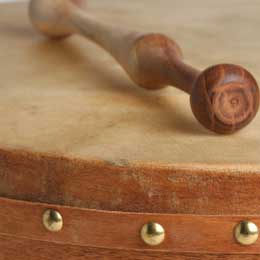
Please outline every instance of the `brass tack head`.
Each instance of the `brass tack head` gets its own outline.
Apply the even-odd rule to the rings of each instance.
[[[259,235],[259,230],[255,223],[248,221],[242,221],[235,227],[235,231],[234,234],[237,241],[239,243],[243,245],[250,245],[254,244],[257,240]]]
[[[152,246],[156,246],[160,244],[164,241],[165,237],[165,231],[164,229],[160,224],[152,222],[149,222],[142,227],[141,232],[141,237],[144,242],[148,245]]]
[[[61,230],[63,226],[63,220],[62,216],[58,211],[50,209],[49,209],[45,211],[43,215],[43,224],[45,228],[49,231],[53,232],[57,232]]]

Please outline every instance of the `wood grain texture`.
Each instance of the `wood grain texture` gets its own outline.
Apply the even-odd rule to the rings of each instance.
[[[259,239],[254,245],[248,246],[244,246],[237,243],[234,237],[234,228],[243,220],[249,220],[254,222],[258,227],[260,224],[260,217],[255,215],[252,216],[248,215],[203,215],[181,214],[160,214],[105,211],[84,209],[80,208],[30,202],[0,198],[0,234],[11,236],[23,239],[27,239],[50,242],[57,244],[75,245],[88,247],[103,248],[144,252],[165,252],[178,253],[223,254],[227,253],[232,254],[260,254],[259,243]],[[161,224],[165,230],[165,239],[160,245],[152,247],[145,244],[141,239],[140,232],[144,224],[152,221]],[[54,233],[47,231],[42,223],[42,214],[49,209],[57,210],[63,217],[63,227],[61,231]]]
[[[93,260],[99,259],[112,260],[158,260],[156,259],[170,260],[174,259],[181,260],[200,260],[198,259],[213,260],[259,260],[260,256],[252,254],[247,255],[243,254],[237,254],[233,255],[227,254],[222,255],[216,254],[178,254],[158,252],[141,252],[122,250],[116,250],[100,249],[76,246],[55,244],[47,242],[42,242],[25,239],[19,239],[9,236],[0,235],[0,245],[1,249],[0,253],[0,257],[5,260],[11,260],[15,259],[20,260],[42,260],[58,258],[69,260],[86,260],[84,259]]]
[[[84,0],[72,2],[66,1],[55,2],[51,0],[30,0],[29,12],[32,23],[38,31],[48,37],[58,39],[62,39],[77,32],[82,35],[98,44],[112,55],[125,70],[133,81],[141,87],[151,90],[155,90],[166,87],[170,85],[177,87],[191,95],[191,100],[192,110],[195,116],[202,125],[206,128],[220,134],[231,134],[241,129],[249,124],[255,117],[259,108],[259,89],[256,81],[252,75],[246,70],[240,66],[224,64],[213,66],[201,73],[192,67],[184,63],[181,50],[176,42],[163,34],[156,33],[142,34],[139,32],[129,30],[128,28],[116,25],[116,21],[112,25],[101,20],[90,12],[85,10]]]
[[[214,66],[204,71],[197,80],[192,90],[191,101],[192,110],[196,118],[200,121],[202,125],[206,126],[210,129],[219,133],[224,133],[229,134],[241,129],[252,121],[258,111],[259,105],[259,91],[257,83],[250,73],[243,68],[238,66],[227,64]]]
[[[56,156],[57,157],[19,151],[15,152],[2,150],[0,154],[0,196],[9,198],[86,208],[120,211],[139,212],[196,214],[211,214],[215,215],[228,214],[260,214],[259,171],[258,167],[242,166],[230,166],[182,165],[148,164],[135,164],[125,161],[117,162],[88,161]]]

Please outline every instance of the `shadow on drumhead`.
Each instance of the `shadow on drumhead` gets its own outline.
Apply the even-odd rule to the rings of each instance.
[[[187,109],[181,102],[185,101],[189,102],[188,97],[180,100],[182,101],[177,100],[176,93],[180,93],[179,90],[170,89],[161,90],[154,92],[149,92],[136,86],[128,77],[120,66],[113,62],[107,54],[98,50],[100,53],[98,57],[93,58],[93,54],[88,56],[88,50],[96,51],[93,43],[83,41],[86,48],[82,47],[80,38],[76,36],[62,41],[42,40],[32,46],[31,51],[34,52],[35,57],[48,68],[50,64],[54,64],[58,66],[53,73],[53,77],[59,77],[59,74],[64,77],[64,70],[68,71],[67,76],[72,80],[71,87],[76,87],[73,82],[73,78],[84,81],[91,80],[92,84],[78,87],[86,91],[99,93],[103,96],[105,91],[114,95],[107,95],[107,99],[112,98],[116,93],[117,100],[123,99],[124,103],[122,105],[126,105],[138,108],[139,106],[147,110],[147,117],[151,117],[150,113],[154,113],[153,122],[153,126],[157,126],[155,132],[159,129],[163,131],[172,131],[172,133],[204,135],[214,135],[199,125],[189,112],[186,113],[183,109]],[[138,116],[135,118],[137,125],[139,120],[144,120]],[[148,130],[153,132],[153,129],[147,125]]]

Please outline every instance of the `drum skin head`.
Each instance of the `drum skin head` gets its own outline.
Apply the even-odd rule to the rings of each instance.
[[[173,88],[152,92],[140,89],[133,83],[111,56],[89,41],[78,36],[74,36],[58,41],[49,40],[38,34],[30,23],[26,4],[7,4],[0,8],[0,48],[1,52],[0,67],[1,71],[0,94],[0,148],[17,149],[48,154],[57,154],[78,158],[108,161],[113,163],[124,162],[146,162],[172,164],[183,164],[196,163],[221,165],[226,164],[259,164],[260,142],[260,119],[259,114],[249,126],[234,135],[226,136],[219,136],[204,129],[193,116],[189,104],[189,96]],[[170,37],[180,41],[186,54],[186,59],[202,70],[210,65],[226,61],[247,66],[256,77],[260,69],[260,59],[255,53],[259,53],[258,35],[243,29],[249,27],[257,32],[257,25],[248,21],[236,21],[242,29],[235,32],[226,20],[220,20],[216,32],[213,25],[217,14],[212,10],[198,14],[194,13],[185,17],[185,23],[189,25],[189,30],[176,30],[171,24],[184,24],[184,17],[164,14],[164,19],[160,19],[162,13],[166,9],[151,5],[150,10],[154,14],[156,22],[150,21],[148,12],[140,13],[134,11],[142,6],[141,2],[138,6],[129,4],[122,6],[119,2],[112,5],[94,1],[91,5],[101,17],[124,24],[125,27],[138,28],[141,20],[144,30],[164,32]],[[179,7],[179,13],[187,7],[183,2]],[[235,43],[231,38],[244,39]],[[214,41],[207,35],[214,34]],[[233,12],[234,18],[239,10]],[[208,22],[200,24],[201,19]],[[123,8],[128,11],[119,12]]]

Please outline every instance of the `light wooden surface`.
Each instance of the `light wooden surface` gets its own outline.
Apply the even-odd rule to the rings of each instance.
[[[158,162],[176,164],[200,163],[207,164],[241,164],[260,165],[260,114],[248,127],[237,134],[229,136],[219,136],[206,131],[195,120],[190,109],[189,98],[186,94],[172,88],[155,92],[149,92],[140,89],[132,83],[124,72],[111,57],[95,45],[77,36],[58,42],[47,40],[34,31],[28,20],[27,13],[27,4],[1,4],[0,13],[0,126],[0,147],[4,149],[19,149],[67,156],[75,158],[104,160],[116,163],[124,161],[133,162]],[[247,1],[239,0],[210,2],[205,0],[193,1],[163,0],[160,4],[156,1],[118,1],[89,1],[90,8],[96,10],[100,17],[127,27],[143,31],[164,33],[174,38],[183,48],[186,59],[196,67],[203,69],[213,64],[224,62],[240,64],[249,69],[259,81],[260,60],[259,29],[260,20],[259,16],[260,4],[257,0]]]

